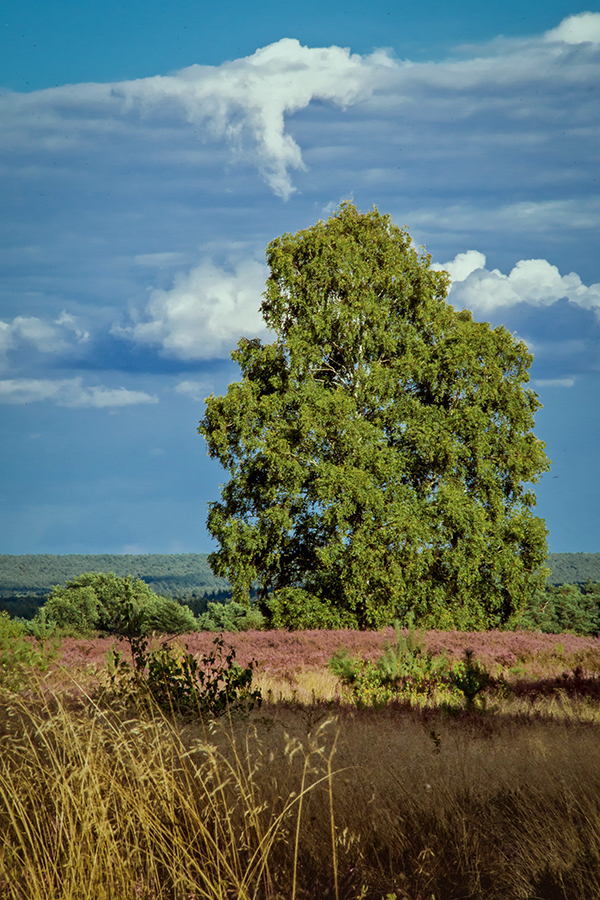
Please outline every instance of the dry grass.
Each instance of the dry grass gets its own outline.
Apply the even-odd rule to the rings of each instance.
[[[507,636],[481,636],[480,655],[523,690],[489,696],[486,711],[436,706],[436,699],[396,702],[380,710],[354,708],[324,664],[336,643],[375,653],[386,637],[341,634],[321,636],[266,634],[252,646],[248,636],[231,636],[243,665],[254,655],[260,663],[256,682],[267,702],[249,715],[208,722],[175,719],[98,700],[103,664],[95,641],[64,647],[65,668],[53,670],[42,684],[30,683],[22,695],[0,693],[0,897],[10,900],[306,900],[590,900],[600,896],[600,705],[594,691],[598,641],[582,643],[554,636]],[[434,634],[427,637],[458,656],[471,637]],[[545,680],[534,690],[527,686],[535,670]],[[561,677],[575,665],[582,666],[584,676]],[[192,649],[207,652],[212,636],[199,636],[207,645]]]
[[[597,707],[567,698],[538,699],[536,707],[484,715],[391,707],[378,711],[285,702],[268,705],[246,717],[212,723],[177,721],[124,709],[103,709],[90,698],[31,691],[27,698],[3,696],[0,721],[0,895],[8,900],[127,900],[137,898],[180,900],[291,898],[396,898],[400,900],[517,900],[589,900],[600,895],[600,725]]]

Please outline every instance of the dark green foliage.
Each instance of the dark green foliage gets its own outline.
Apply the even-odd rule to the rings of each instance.
[[[260,690],[251,688],[255,662],[242,669],[235,661],[235,649],[226,648],[220,635],[213,640],[214,650],[198,659],[188,652],[181,652],[166,644],[157,650],[148,650],[148,643],[144,638],[131,636],[124,638],[130,644],[132,661],[128,663],[114,650],[111,665],[111,684],[117,695],[130,701],[155,704],[166,713],[215,718],[233,710],[248,710],[262,702]]]
[[[547,565],[550,570],[548,581],[552,585],[567,584],[577,584],[582,585],[588,582],[600,582],[600,553],[552,553],[548,555]]]
[[[330,604],[302,588],[289,586],[282,588],[269,596],[266,605],[267,613],[271,626],[275,628],[287,628],[291,630],[302,630],[352,628],[355,624],[355,617],[347,611]]]
[[[209,604],[213,603],[222,605],[231,602],[231,590],[207,591],[201,595],[194,594],[185,598],[185,605],[198,617],[207,612],[209,608]]]
[[[143,579],[158,594],[186,600],[196,615],[207,610],[203,602],[231,599],[231,591],[225,579],[215,576],[209,566],[207,554],[85,555],[56,555],[40,554],[16,555],[0,554],[0,609],[5,609],[13,616],[32,618],[55,584],[63,584],[88,571],[111,572],[123,577],[127,575]],[[600,582],[600,553],[549,553],[545,564],[550,571],[548,582],[555,585],[569,583],[582,585],[587,581]]]
[[[113,573],[121,577],[139,578],[152,586],[155,593],[182,599],[202,596],[206,593],[212,594],[216,591],[228,591],[228,583],[223,579],[215,576],[208,564],[207,554],[79,555],[0,555],[0,597],[30,596],[41,604],[54,585],[63,585],[87,572]]]
[[[482,629],[513,624],[528,598],[545,581],[546,527],[531,511],[536,499],[530,487],[548,467],[542,444],[532,433],[538,396],[526,387],[532,356],[506,329],[474,322],[469,311],[456,312],[447,301],[448,275],[431,269],[429,256],[416,252],[409,235],[376,210],[364,215],[346,202],[328,221],[272,241],[266,252],[270,270],[261,310],[275,341],[241,340],[231,357],[240,365],[242,380],[231,384],[225,397],[209,397],[198,431],[207,439],[209,454],[219,460],[229,475],[221,500],[210,504],[208,527],[220,548],[208,558],[215,572],[231,581],[235,601],[246,603],[251,586],[257,583],[261,608],[276,623],[296,628],[342,624],[357,628],[379,628],[411,613],[425,627]]]
[[[530,600],[517,625],[524,629],[559,634],[568,632],[581,635],[598,635],[600,631],[600,584],[593,585],[590,581],[582,590],[575,584],[548,585],[545,591],[536,591]]]
[[[30,620],[34,618],[47,598],[46,594],[38,596],[21,596],[15,595],[2,597],[0,600],[0,611],[6,611],[11,617]]]
[[[157,597],[142,580],[117,576],[113,573],[88,572],[62,586],[55,586],[43,609],[48,620],[55,622],[65,633],[84,634],[96,631],[119,633],[133,631],[146,635],[156,632],[178,634],[197,630],[197,621],[189,608],[181,605],[172,599]]]

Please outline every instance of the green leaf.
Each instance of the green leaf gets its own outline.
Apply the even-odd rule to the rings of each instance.
[[[275,338],[271,343],[242,339],[232,356],[241,368],[241,380],[230,385],[225,396],[209,398],[199,431],[207,441],[209,455],[219,460],[228,474],[220,499],[209,504],[208,528],[219,547],[209,558],[215,573],[230,579],[235,602],[249,604],[250,589],[258,584],[260,610],[275,623],[289,627],[383,627],[412,613],[420,626],[477,629],[514,624],[531,594],[545,582],[546,534],[545,523],[530,512],[536,500],[530,487],[549,466],[542,443],[532,433],[538,397],[526,387],[532,356],[505,328],[474,322],[469,311],[456,311],[447,301],[449,276],[431,268],[429,255],[416,251],[408,234],[375,209],[364,215],[345,202],[331,218],[295,235],[285,234],[267,246],[269,274],[261,310]]]

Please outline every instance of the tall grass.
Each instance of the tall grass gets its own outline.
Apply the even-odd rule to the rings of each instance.
[[[5,693],[0,699],[0,895],[7,900],[249,900],[321,898],[423,900],[517,900],[589,900],[600,895],[600,750],[598,713],[582,722],[578,706],[566,697],[534,715],[484,715],[477,711],[447,715],[430,710],[402,709],[362,710],[318,704],[275,704],[244,717],[226,717],[218,722],[191,721],[127,708],[104,708],[90,696],[57,695],[31,688],[23,695]]]
[[[101,710],[93,701],[71,705],[56,697],[45,701],[38,697],[35,702],[15,699],[3,709],[0,768],[0,894],[7,898],[79,900],[83,898],[250,898],[273,895],[281,870],[294,868],[292,896],[297,892],[298,839],[290,853],[290,833],[300,834],[303,798],[322,778],[331,778],[332,770],[323,740],[324,724],[302,742],[295,738],[285,740],[277,768],[290,783],[281,791],[272,770],[273,758],[251,723],[178,725],[157,711],[147,715]]]

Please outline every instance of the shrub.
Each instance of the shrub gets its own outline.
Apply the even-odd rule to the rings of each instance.
[[[117,695],[133,702],[154,703],[165,713],[217,717],[234,709],[249,710],[256,703],[260,706],[262,699],[260,689],[252,689],[254,660],[243,668],[235,662],[235,649],[226,647],[220,634],[213,640],[214,650],[198,659],[188,651],[182,652],[165,643],[158,649],[149,650],[145,638],[127,637],[131,650],[131,662],[124,660],[116,650],[109,661],[111,684]]]
[[[436,657],[424,650],[424,642],[422,634],[415,629],[411,622],[406,637],[397,624],[395,630],[395,642],[386,644],[382,656],[375,662],[363,659],[355,659],[343,648],[329,660],[328,667],[343,683],[351,688],[354,700],[360,705],[381,705],[399,696],[415,696],[429,691],[447,671],[448,664],[444,654]]]
[[[46,617],[67,633],[84,634],[95,630],[99,620],[99,598],[92,584],[79,584],[70,581],[64,588],[54,587],[50,596],[43,607]]]
[[[51,632],[51,628],[44,634],[40,628],[32,641],[28,636],[28,623],[16,619],[12,619],[6,611],[1,611],[0,616],[0,686],[15,691],[20,691],[34,673],[45,673],[56,651],[56,645],[48,639]],[[42,626],[44,621],[42,616]]]
[[[231,601],[226,603],[214,602],[209,602],[207,610],[197,618],[196,630],[204,630],[218,632],[237,632],[251,630],[258,630],[264,627],[266,619],[258,609],[249,609],[238,603]]]
[[[450,683],[463,694],[468,708],[472,708],[475,704],[476,699],[493,683],[493,679],[486,669],[474,658],[474,650],[465,648],[463,660],[455,664],[450,676]]]
[[[198,630],[199,624],[191,609],[173,599],[160,597],[154,595],[143,608],[142,633],[149,634],[156,632],[166,634],[181,634],[193,632]]]
[[[57,624],[66,633],[78,635],[97,630],[112,633],[136,633],[148,635],[154,632],[180,634],[197,630],[197,622],[191,610],[174,600],[157,596],[143,580],[117,576],[113,573],[88,572],[62,586],[56,585],[44,606],[46,617]]]

